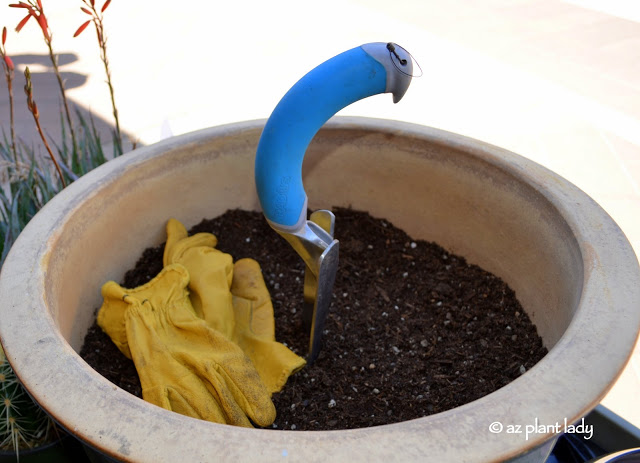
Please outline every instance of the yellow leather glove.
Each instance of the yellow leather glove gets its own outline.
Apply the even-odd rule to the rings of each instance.
[[[167,224],[167,239],[163,259],[165,266],[175,263],[183,264],[191,276],[189,287],[191,300],[196,313],[209,324],[239,346],[251,360],[270,393],[277,392],[282,389],[290,375],[304,366],[306,362],[281,343],[275,342],[275,329],[273,309],[270,296],[263,279],[259,264],[254,259],[241,259],[233,265],[231,256],[214,248],[217,243],[216,237],[208,233],[201,233],[188,237],[186,228],[177,220],[171,218]]]
[[[189,274],[181,264],[173,264],[165,267],[153,280],[135,289],[126,289],[111,281],[102,286],[104,302],[98,314],[98,322],[102,329],[110,335],[124,354],[133,359],[140,378],[144,399],[163,408],[193,417],[216,422],[251,427],[249,419],[261,426],[270,425],[275,420],[276,412],[269,393],[251,362],[239,347],[196,315],[188,295]]]

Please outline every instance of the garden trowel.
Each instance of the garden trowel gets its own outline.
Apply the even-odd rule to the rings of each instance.
[[[339,243],[334,237],[335,217],[330,211],[322,210],[314,212],[307,221],[307,199],[302,180],[302,162],[309,143],[325,122],[343,108],[363,98],[382,93],[392,93],[394,102],[399,102],[407,90],[412,77],[413,65],[410,54],[397,44],[380,42],[362,45],[335,56],[309,72],[288,91],[276,107],[266,123],[258,145],[255,164],[255,181],[261,205],[266,218],[272,228],[287,240],[303,260],[306,266],[304,288],[303,326],[310,332],[308,363],[312,364],[319,355],[325,322],[331,302],[333,286],[337,272]]]

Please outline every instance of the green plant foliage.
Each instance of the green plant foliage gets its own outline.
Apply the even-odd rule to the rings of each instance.
[[[9,140],[4,135],[0,143],[0,266],[20,233],[37,212],[63,188],[51,160],[23,143],[17,145],[15,154]],[[45,444],[51,437],[55,427],[51,419],[30,397],[19,382],[0,348],[0,450],[17,451]],[[79,155],[71,147],[70,140],[65,136],[64,121],[62,123],[62,143],[56,147],[61,166],[68,184],[107,161],[98,132],[92,118],[88,122],[78,111],[77,116],[81,129],[78,133]]]
[[[0,47],[0,66],[4,71],[10,103],[9,116],[10,137],[3,130],[0,142],[0,268],[17,237],[37,212],[63,188],[91,170],[107,161],[101,140],[92,117],[88,119],[76,110],[77,126],[72,119],[67,100],[63,81],[58,69],[57,59],[51,45],[51,33],[41,0],[27,0],[8,5],[23,10],[27,15],[16,27],[17,33],[32,17],[41,29],[59,85],[62,99],[60,118],[61,142],[53,152],[40,126],[39,113],[33,94],[28,67],[25,76],[28,80],[24,90],[27,95],[27,105],[34,118],[35,125],[46,152],[17,140],[14,127],[13,94],[14,65],[6,50],[7,28],[3,26]],[[48,415],[32,400],[18,380],[0,347],[0,450],[14,451],[19,459],[19,450],[39,446],[47,442],[56,428]],[[113,131],[114,157],[122,154],[122,140],[106,51],[106,38],[103,25],[103,15],[112,0],[106,0],[101,8],[97,9],[94,1],[82,0],[86,7],[81,8],[84,13],[92,16],[98,37],[100,56],[104,64],[113,110],[115,127]],[[76,36],[86,28],[86,23],[76,32]]]
[[[63,188],[50,160],[40,153],[36,153],[34,149],[24,144],[18,144],[15,157],[9,141],[5,135],[0,143],[0,178],[4,186],[0,190],[0,259],[0,267],[14,241],[33,216],[52,198]],[[73,150],[66,136],[64,120],[62,120],[62,141],[56,148],[62,170],[67,184],[71,183],[83,175],[107,161],[100,136],[91,117],[88,121],[78,110],[77,117],[80,127],[78,142],[80,155]],[[118,151],[114,149],[114,156],[120,155]]]

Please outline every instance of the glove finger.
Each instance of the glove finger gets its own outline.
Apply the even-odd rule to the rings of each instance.
[[[273,309],[269,292],[264,281],[260,267],[257,261],[248,258],[244,258],[237,261],[234,266],[233,277],[231,289],[234,298],[241,298],[250,302],[244,303],[239,300],[234,302],[234,309],[236,312],[236,318],[240,317],[247,321],[249,330],[258,336],[271,340],[275,340],[275,326]]]
[[[246,427],[253,427],[250,422],[248,416],[250,417],[243,408],[241,404],[236,401],[236,397],[229,388],[223,377],[213,370],[217,369],[217,364],[207,375],[205,384],[211,395],[219,405],[225,416],[227,424]],[[274,417],[270,424],[275,420],[275,415]]]
[[[281,391],[290,376],[301,369],[306,365],[306,360],[296,354],[287,347],[279,342],[266,340],[252,336],[240,336],[238,340],[234,340],[249,358],[256,369],[260,377],[270,394]]]
[[[109,281],[102,286],[103,303],[99,310],[97,317],[97,322],[101,329],[107,334],[122,353],[131,360],[131,354],[127,338],[125,320],[125,313],[130,306],[125,299],[127,294],[126,289],[122,287],[113,281]]]
[[[182,223],[175,219],[172,218],[168,220],[166,226],[166,230],[167,238],[164,251],[163,258],[163,266],[167,266],[170,262],[172,254],[176,244],[177,243],[188,236],[187,230]]]
[[[185,251],[192,248],[202,246],[214,248],[217,244],[217,238],[212,233],[198,233],[189,237],[186,229],[182,223],[175,219],[170,219],[166,224],[167,240],[165,246],[163,257],[163,265],[166,266],[172,263],[178,262]]]
[[[230,288],[233,275],[233,262],[231,256],[212,247],[198,247],[190,249],[183,253],[180,261],[189,271],[191,278],[189,286],[190,290],[190,298],[195,311],[200,317],[204,318],[211,327],[230,337],[234,324],[234,319],[231,293]]]
[[[186,390],[187,394],[181,393],[181,391],[173,387],[167,387],[167,395],[172,411],[188,416],[190,416],[205,420],[222,424],[235,424],[228,421],[220,404],[213,396],[205,394],[208,391],[206,387],[202,394],[193,395],[193,389]],[[245,417],[246,423],[237,423],[236,425],[248,427],[252,427]]]
[[[191,378],[186,377],[174,380],[168,385],[161,385],[148,388],[143,390],[143,399],[148,402],[166,409],[183,415],[218,423],[224,424],[228,423],[225,412],[220,406],[219,402],[210,394],[206,386],[192,374]]]
[[[227,362],[217,365],[217,369],[221,377],[223,378],[228,390],[241,410],[255,423],[261,427],[265,427],[271,425],[275,421],[276,411],[269,392],[251,363],[245,355],[243,361],[239,365],[232,362]]]

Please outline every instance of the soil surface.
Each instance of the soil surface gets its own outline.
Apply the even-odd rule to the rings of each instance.
[[[321,430],[358,428],[399,422],[441,412],[478,399],[502,387],[528,370],[547,353],[538,334],[510,288],[499,278],[432,243],[413,239],[387,221],[350,209],[336,209],[336,236],[340,241],[340,262],[325,332],[323,349],[317,361],[291,377],[282,392],[273,395],[278,417],[272,427],[276,429]],[[274,305],[277,339],[303,357],[307,353],[308,335],[302,331],[301,310],[303,299],[304,264],[287,243],[270,229],[261,213],[231,210],[221,216],[196,225],[189,233],[210,232],[218,236],[218,248],[238,259],[249,256],[259,262]],[[133,362],[124,357],[95,323],[87,334],[81,355],[93,368],[118,386],[141,398],[141,389]],[[126,273],[122,286],[132,288],[147,282],[161,270],[164,245],[145,250],[135,268]]]

